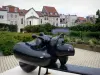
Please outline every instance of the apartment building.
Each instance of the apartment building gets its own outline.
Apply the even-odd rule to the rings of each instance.
[[[67,27],[75,26],[76,25],[75,22],[77,19],[78,18],[77,15],[66,15]]]

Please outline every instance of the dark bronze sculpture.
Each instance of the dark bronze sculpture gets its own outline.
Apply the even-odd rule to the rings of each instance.
[[[47,68],[46,73],[47,75],[48,73],[48,67],[46,66],[50,65],[54,65],[56,63],[57,59],[59,59],[61,64],[61,67],[65,65],[68,59],[68,56],[74,56],[75,52],[75,51],[72,45],[68,44],[65,44],[64,39],[64,34],[60,34],[59,36],[54,37],[47,35],[43,34],[45,33],[40,33],[40,35],[39,36],[35,35],[32,35],[33,38],[37,38],[36,39],[35,41],[27,42],[21,42],[16,44],[13,49],[14,51],[14,53],[15,57],[19,59],[20,60],[19,63],[20,67],[26,72],[31,72],[37,68],[38,65],[39,67],[39,71],[38,75],[40,75],[40,73],[41,67],[45,67]]]

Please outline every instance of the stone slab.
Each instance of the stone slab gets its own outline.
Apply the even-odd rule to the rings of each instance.
[[[27,73],[22,70],[19,66],[18,66],[14,68],[6,71],[0,74],[1,75],[38,75],[38,69],[40,68],[38,68],[32,72],[31,73]],[[79,75],[77,74],[76,74],[65,72],[54,70],[49,69],[49,72],[52,73],[48,75]],[[47,69],[43,68],[41,70],[41,75],[44,75],[45,74],[45,70]]]

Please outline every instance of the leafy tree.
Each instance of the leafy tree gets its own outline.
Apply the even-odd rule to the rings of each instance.
[[[100,24],[100,10],[98,9],[96,13],[96,14],[98,17],[96,20],[96,24]]]

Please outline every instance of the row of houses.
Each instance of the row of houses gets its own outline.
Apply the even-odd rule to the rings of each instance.
[[[28,25],[35,25],[49,23],[52,25],[63,27],[69,26],[73,26],[80,23],[84,22],[87,20],[83,17],[77,17],[77,15],[69,15],[59,14],[56,9],[55,7],[45,6],[44,5],[42,11],[37,11],[33,8],[31,8],[28,10],[22,9],[18,9],[20,8],[10,5],[6,6],[2,6],[0,9],[0,23],[12,24],[13,25],[18,25],[18,32],[20,32],[22,28],[23,28]]]

